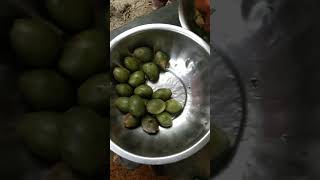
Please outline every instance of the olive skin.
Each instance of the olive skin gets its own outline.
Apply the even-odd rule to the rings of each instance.
[[[141,85],[135,88],[134,93],[134,94],[138,95],[143,98],[151,98],[153,93],[153,91],[151,87],[145,84]]]
[[[155,82],[159,79],[159,73],[160,73],[158,68],[157,65],[151,62],[149,63],[145,63],[142,67],[143,71],[146,75],[150,81]]]
[[[172,114],[179,113],[183,108],[181,104],[177,101],[173,99],[169,99],[171,100],[166,101],[166,111]]]
[[[113,76],[115,80],[121,83],[124,83],[128,81],[130,74],[128,70],[124,68],[120,67],[115,67],[113,71]]]
[[[129,84],[133,87],[136,87],[144,83],[145,83],[145,74],[141,71],[137,71],[133,73],[132,73],[129,78],[128,83]]]
[[[126,68],[132,72],[138,71],[140,67],[140,64],[138,59],[134,57],[125,57],[124,61],[124,65]]]
[[[148,101],[146,106],[147,110],[150,114],[158,114],[162,113],[165,109],[166,107],[165,102],[160,99],[153,99]]]
[[[63,118],[63,122],[61,128],[60,149],[62,160],[74,170],[84,175],[89,176],[93,176],[104,170],[104,164],[106,160],[105,150],[106,144],[105,139],[107,138],[108,130],[108,122],[105,118],[101,118],[98,114],[91,110],[87,108],[81,107],[74,107],[64,113]]]
[[[82,106],[88,107],[103,115],[107,113],[107,111],[106,107],[108,107],[110,98],[110,85],[109,87],[110,82],[110,78],[108,73],[100,73],[102,74],[93,75],[95,76],[91,77],[87,80],[79,87],[78,92],[78,103]]]
[[[46,0],[46,7],[51,18],[61,27],[65,30],[69,32],[76,32],[89,28],[89,26],[93,24],[93,6],[92,1],[88,0]]]
[[[169,66],[170,65],[169,62],[169,57],[168,55],[161,51],[157,51],[155,54],[155,56],[153,62],[157,65],[158,65],[161,70],[166,70]]]
[[[116,107],[123,113],[128,113],[129,111],[129,102],[130,98],[126,97],[120,97],[116,99],[115,102]]]
[[[140,97],[136,95],[134,95],[130,97],[129,102],[129,110],[130,114],[131,114],[136,117],[141,117],[141,116],[145,115],[146,111],[145,108],[145,104],[144,100]]]
[[[128,97],[132,95],[133,93],[133,89],[130,85],[126,84],[122,83],[124,84],[117,84],[115,88],[117,93],[120,97]]]
[[[159,123],[162,127],[168,128],[172,126],[172,121],[173,117],[167,112],[162,112],[161,114],[157,114],[156,117]]]
[[[146,132],[150,134],[156,134],[159,130],[159,125],[156,119],[149,115],[145,115],[147,116],[143,117],[141,124],[142,124],[142,129]]]
[[[142,61],[143,62],[147,62],[151,61],[153,57],[153,53],[151,49],[147,47],[138,47],[140,48],[136,48],[133,53],[133,56],[138,59]]]
[[[77,81],[81,81],[85,80],[91,76],[95,74],[107,71],[109,66],[108,57],[106,50],[107,46],[106,45],[106,38],[105,34],[102,30],[94,29],[90,29],[81,32],[73,36],[66,44],[63,52],[58,64],[59,70],[71,78]]]
[[[160,99],[164,101],[165,101],[169,100],[172,95],[172,93],[170,89],[166,88],[162,88],[157,90],[153,93],[153,94],[152,98],[156,99]]]
[[[60,149],[59,142],[60,124],[62,120],[62,114],[54,112],[45,111],[41,112],[37,112],[27,113],[22,116],[20,121],[18,125],[18,131],[27,147],[36,155],[45,160],[51,161],[55,161],[60,158],[59,147]]]
[[[32,71],[28,71],[23,73],[18,80],[19,88],[24,98],[33,108],[38,109],[64,109],[69,108],[72,103],[74,99],[73,90],[69,82],[60,75],[54,71],[48,70],[34,70]]]
[[[123,117],[123,121],[124,127],[132,129],[138,127],[140,124],[140,120],[136,117],[135,117],[129,113],[127,114]]]
[[[52,65],[57,57],[62,47],[63,40],[59,34],[53,30],[49,26],[38,20],[32,19],[16,19],[14,23],[10,33],[11,43],[13,49],[18,57],[20,61],[29,66],[36,67],[46,67]]]

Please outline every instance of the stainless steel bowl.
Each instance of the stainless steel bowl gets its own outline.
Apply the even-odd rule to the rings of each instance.
[[[129,130],[123,127],[122,120],[123,115],[114,107],[113,101],[116,97],[115,93],[111,96],[110,123],[110,149],[115,153],[126,159],[137,163],[158,165],[176,162],[192,155],[198,151],[208,143],[210,136],[210,95],[208,83],[208,61],[210,54],[210,49],[207,43],[195,34],[187,30],[177,26],[162,24],[147,24],[131,29],[119,35],[110,42],[111,64],[112,68],[135,48],[141,46],[147,46],[152,47],[156,50],[161,50],[170,55],[170,67],[167,72],[161,73],[158,83],[149,83],[154,90],[160,87],[169,87],[173,92],[173,98],[177,99],[184,105],[184,109],[182,113],[174,119],[172,127],[168,129],[160,128],[160,132],[156,135],[149,135],[144,132],[141,127],[133,130]]]

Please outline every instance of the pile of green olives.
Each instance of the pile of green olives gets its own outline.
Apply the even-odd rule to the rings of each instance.
[[[158,51],[154,53],[152,49],[148,47],[138,47],[128,56],[123,59],[123,63],[117,65],[113,70],[113,76],[118,84],[114,87],[118,96],[114,103],[118,110],[125,114],[123,117],[123,123],[124,127],[131,129],[141,126],[144,131],[149,134],[156,134],[159,130],[159,126],[166,128],[171,127],[174,116],[181,112],[183,108],[179,102],[171,98],[172,94],[171,90],[167,88],[160,88],[155,91],[145,82],[150,81],[154,83],[158,81],[161,71],[165,71],[169,66],[169,56],[165,53],[161,51]]]
[[[77,174],[81,174],[89,179],[98,179],[99,174],[103,174],[106,161],[105,152],[106,140],[109,128],[108,118],[110,90],[109,85],[110,80],[108,55],[106,43],[107,39],[103,27],[96,27],[94,20],[94,4],[89,0],[45,0],[45,7],[48,17],[51,22],[41,19],[30,17],[21,18],[14,20],[10,33],[11,45],[22,71],[19,75],[17,82],[21,96],[27,107],[27,111],[21,116],[17,127],[17,131],[26,146],[35,156],[54,164],[63,164]],[[64,175],[64,171],[58,168],[56,173]],[[66,179],[75,179],[71,173]],[[53,176],[52,179],[60,179]]]

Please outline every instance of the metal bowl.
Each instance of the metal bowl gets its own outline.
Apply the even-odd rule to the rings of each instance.
[[[195,16],[194,10],[195,8],[194,4],[194,0],[179,0],[178,10],[179,20],[182,27],[191,31],[195,33],[204,39],[208,42],[210,38],[209,39],[210,34],[202,30],[195,22],[194,16]]]
[[[161,87],[165,87],[170,88],[173,92],[173,97],[185,106],[182,113],[173,120],[173,125],[170,129],[160,128],[159,134],[153,135],[146,134],[141,127],[131,130],[124,128],[122,122],[123,115],[115,108],[113,102],[116,97],[115,93],[111,96],[110,121],[110,149],[115,153],[126,159],[137,163],[157,165],[171,163],[184,159],[192,155],[198,151],[208,143],[210,136],[210,95],[208,83],[208,61],[210,54],[210,49],[208,44],[195,34],[187,30],[177,26],[164,24],[147,24],[131,29],[119,35],[110,42],[111,63],[111,67],[115,67],[117,63],[121,62],[134,48],[141,46],[147,46],[151,47],[155,50],[161,50],[170,55],[170,66],[166,72],[161,73],[158,83],[148,83],[154,90]],[[114,81],[112,84],[114,90]]]

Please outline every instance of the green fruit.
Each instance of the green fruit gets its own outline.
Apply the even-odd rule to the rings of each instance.
[[[141,71],[137,71],[133,73],[132,73],[129,78],[128,82],[132,87],[136,87],[144,83],[145,81],[145,74]]]
[[[145,84],[141,85],[135,88],[134,93],[135,94],[141,96],[139,97],[147,98],[151,98],[153,91],[151,87]]]
[[[47,175],[41,180],[80,180],[80,178],[74,173],[70,167],[63,163],[59,163],[54,166],[54,167],[50,169]]]
[[[62,44],[62,38],[53,30],[47,25],[37,20],[31,19],[16,19],[14,23],[10,33],[11,41],[12,46],[15,52],[20,59],[24,63],[30,66],[39,67],[44,67],[52,64],[57,56],[61,48]]]
[[[54,161],[60,159],[59,148],[59,141],[58,137],[59,133],[59,125],[61,122],[62,115],[58,113],[54,112],[35,112],[29,113],[23,115],[21,120],[18,126],[18,131],[28,148],[36,155],[46,160]]]
[[[133,56],[142,61],[143,62],[148,62],[152,60],[153,54],[152,50],[150,48],[146,47],[139,47],[141,48],[136,48],[133,53]]]
[[[130,97],[129,104],[129,112],[133,115],[137,117],[140,117],[144,115],[146,111],[145,110],[145,104],[142,98],[136,95],[134,95]]]
[[[149,63],[145,63],[142,67],[144,73],[145,73],[149,80],[154,82],[158,80],[159,78],[159,73],[160,73],[158,68],[156,64],[151,62]]]
[[[212,142],[211,144],[210,142],[211,154],[211,160],[215,160],[216,159],[220,156],[226,151],[230,148],[230,141],[226,133],[219,128],[218,128],[213,124],[210,125],[214,128],[212,128],[212,134],[210,135]]]
[[[61,59],[59,61],[59,69],[64,73],[70,77],[76,80],[85,80],[89,77],[97,73],[103,72],[108,70],[109,63],[107,59],[108,55],[106,49],[107,48],[106,44],[106,40],[105,33],[99,30],[91,29],[92,30],[87,30],[79,33],[72,37],[70,41],[66,45],[63,52]]]
[[[124,83],[128,81],[130,74],[130,73],[127,69],[120,67],[115,67],[113,71],[113,73],[114,79],[121,83]]]
[[[126,84],[117,84],[115,88],[118,95],[124,97],[128,97],[132,95],[133,93],[133,89],[130,85]]]
[[[123,121],[124,127],[129,128],[135,128],[139,126],[140,124],[140,120],[129,113],[125,115],[123,119]]]
[[[156,134],[159,130],[159,125],[156,119],[151,116],[147,115],[142,119],[141,126],[142,124],[142,129],[146,132],[150,134]]]
[[[107,121],[101,117],[93,111],[87,108],[79,107],[74,107],[65,113],[63,118],[63,122],[61,128],[61,136],[60,140],[61,154],[62,160],[71,167],[71,168],[80,173],[89,176],[95,175],[100,171],[104,170],[104,164],[106,160],[105,149],[107,144],[106,141],[108,132]]]
[[[120,97],[116,99],[115,104],[116,106],[120,111],[124,113],[128,113],[129,111],[129,99],[131,98],[125,97]]]
[[[156,115],[156,117],[159,123],[162,127],[168,128],[172,126],[172,121],[173,117],[167,112],[163,112],[160,114]]]
[[[130,70],[132,72],[138,71],[140,67],[139,60],[134,57],[126,57],[124,60],[124,64],[126,68]]]
[[[166,111],[172,114],[174,114],[180,112],[183,108],[181,104],[177,101],[173,99],[169,99],[171,100],[166,101]]]
[[[79,88],[78,91],[78,103],[82,106],[88,107],[102,114],[106,114],[107,112],[106,108],[109,104],[110,94],[109,84],[110,82],[110,78],[108,73],[102,73],[94,76],[85,81]]]
[[[149,100],[147,99],[143,99],[145,106],[146,106]]]
[[[61,76],[54,71],[48,70],[32,70],[34,71],[29,71],[22,74],[19,79],[19,87],[22,94],[29,104],[30,103],[35,109],[51,109],[49,108],[58,109],[64,109],[69,107],[73,100],[73,91],[69,83]]]
[[[148,112],[152,114],[158,114],[162,113],[165,109],[166,107],[165,102],[160,99],[153,99],[149,101],[148,102],[146,107]]]
[[[93,22],[93,6],[92,1],[88,0],[46,0],[46,5],[48,12],[51,17],[57,24],[63,28],[68,31],[78,31],[83,30],[89,27]]]
[[[153,62],[160,67],[161,70],[164,70],[169,67],[169,56],[163,52],[161,51],[157,51],[154,58]]]
[[[162,99],[163,101],[167,101],[169,98],[170,100],[170,98],[172,94],[171,90],[166,88],[163,88],[156,90],[153,94],[152,98],[157,99]]]

